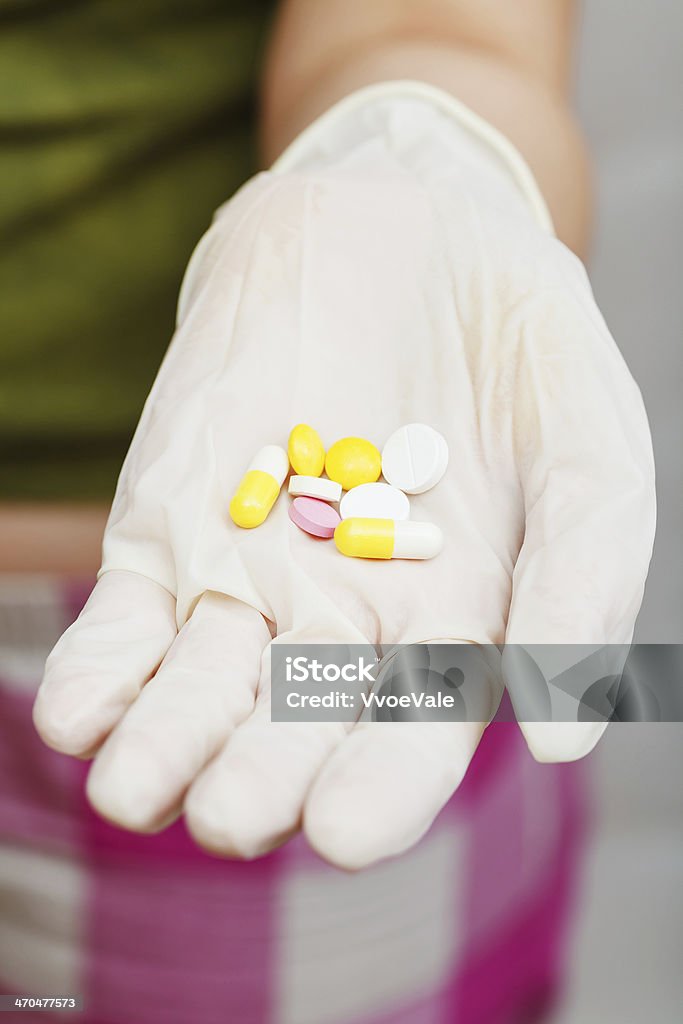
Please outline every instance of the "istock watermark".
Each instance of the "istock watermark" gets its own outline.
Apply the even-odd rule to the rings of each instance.
[[[362,655],[358,658],[356,663],[339,665],[334,662],[328,662],[312,659],[305,655],[285,657],[285,676],[287,682],[301,683],[310,681],[319,682],[349,682],[365,681],[371,684],[375,682],[375,674],[377,667],[377,657],[367,664]]]
[[[396,722],[521,720],[551,722],[594,721],[638,722],[683,722],[683,645],[484,645],[449,643],[383,646],[359,645],[291,645],[274,643],[271,648],[272,720],[277,721]]]

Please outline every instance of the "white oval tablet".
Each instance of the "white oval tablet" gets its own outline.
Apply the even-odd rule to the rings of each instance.
[[[442,477],[448,465],[448,446],[442,435],[428,425],[413,422],[396,430],[387,441],[382,452],[382,472],[385,479],[395,487],[409,494],[419,494],[433,487]]]
[[[339,510],[342,519],[355,518],[389,519],[397,521],[408,520],[410,512],[409,499],[402,491],[386,483],[366,483],[353,488],[346,493],[341,501]]]
[[[341,499],[342,489],[340,484],[332,480],[320,477],[300,475],[293,475],[290,479],[288,489],[290,495],[315,498],[330,502],[337,502]]]

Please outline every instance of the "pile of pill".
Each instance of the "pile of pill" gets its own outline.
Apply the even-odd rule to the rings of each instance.
[[[288,517],[304,532],[319,538],[333,538],[339,551],[346,556],[379,559],[430,559],[440,552],[443,542],[442,531],[433,523],[410,520],[409,495],[420,494],[435,486],[445,473],[448,462],[448,448],[444,437],[427,424],[413,423],[399,428],[389,438],[381,452],[370,441],[357,437],[346,437],[333,444],[326,453],[318,433],[307,424],[297,424],[290,433],[287,450],[275,445],[267,445],[253,459],[230,504],[230,516],[237,526],[248,529],[261,525],[268,516],[291,469],[288,491],[293,498]]]

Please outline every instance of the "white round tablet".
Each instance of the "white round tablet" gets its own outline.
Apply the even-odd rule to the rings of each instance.
[[[330,479],[303,475],[291,475],[288,490],[290,495],[314,498],[330,502],[337,502],[341,499],[342,489],[340,484]]]
[[[341,500],[339,511],[342,519],[355,518],[389,519],[397,521],[408,520],[410,511],[409,499],[402,491],[385,483],[366,483],[355,487],[348,491]]]
[[[445,472],[448,462],[448,448],[444,437],[430,426],[418,423],[412,423],[399,428],[387,441],[382,452],[382,472],[385,479],[394,486],[409,494],[418,494],[428,490],[439,482]]]

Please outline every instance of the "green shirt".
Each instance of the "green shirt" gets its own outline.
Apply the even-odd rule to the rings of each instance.
[[[255,87],[271,3],[261,0],[0,0],[0,498],[96,498],[112,496],[118,471],[146,395],[172,332],[177,293],[187,259],[216,208],[255,170],[253,136]]]

